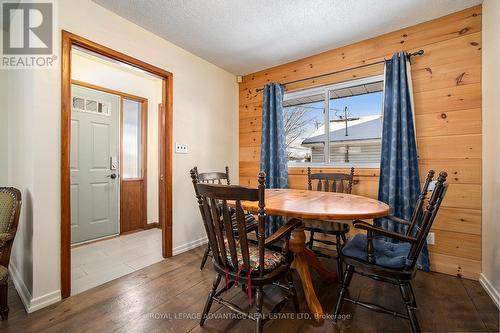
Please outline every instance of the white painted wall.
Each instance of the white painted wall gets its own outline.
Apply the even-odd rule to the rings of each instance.
[[[4,70],[0,70],[0,186],[4,186],[7,184],[8,166],[7,160],[8,154],[8,111],[7,99],[8,79],[8,71]]]
[[[188,144],[189,154],[173,156],[173,247],[175,254],[205,240],[204,231],[194,197],[188,171],[196,164],[202,170],[222,169],[226,165],[230,166],[232,180],[238,183],[238,89],[235,76],[137,26],[88,0],[58,0],[58,19],[61,28],[84,37],[172,72],[174,76],[173,105],[173,141]],[[9,133],[13,139],[9,141],[9,183],[21,188],[24,198],[20,231],[15,243],[12,261],[15,284],[30,312],[57,301],[60,295],[60,105],[61,74],[59,70],[46,70],[13,71],[9,81]],[[60,45],[60,40],[55,40],[56,45]]]
[[[7,183],[20,189],[22,194],[22,210],[10,262],[10,273],[16,287],[24,303],[29,305],[33,297],[33,268],[34,216],[35,204],[33,200],[35,183],[34,170],[35,151],[33,142],[35,137],[34,130],[35,118],[34,113],[35,101],[44,99],[32,83],[35,76],[35,71],[9,70],[8,75],[7,103],[8,133],[9,138],[7,159],[8,163]],[[54,265],[49,264],[47,269],[60,269]]]
[[[72,79],[88,83],[141,97],[148,99],[147,132],[147,171],[148,175],[147,182],[147,219],[148,223],[159,222],[158,181],[158,106],[162,101],[162,80],[153,76],[100,58],[83,52],[74,48],[72,52]]]
[[[485,288],[496,302],[498,307],[500,296],[500,243],[498,239],[500,235],[500,180],[498,170],[500,163],[500,133],[498,129],[500,125],[500,16],[500,0],[487,0],[483,2],[482,33],[482,108],[483,140],[482,223],[482,270],[480,281]]]

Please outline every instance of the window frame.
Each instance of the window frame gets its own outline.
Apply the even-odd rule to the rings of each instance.
[[[285,93],[283,97],[283,102],[293,99],[315,95],[324,94],[324,104],[325,110],[330,110],[330,92],[334,90],[338,90],[356,86],[379,82],[383,82],[382,94],[385,95],[385,74],[379,74],[372,76],[321,86]],[[299,162],[287,163],[289,168],[297,167],[295,168],[313,167],[322,168],[326,167],[331,168],[337,168],[341,169],[347,167],[342,165],[334,164],[331,162],[330,149],[330,135],[325,135],[326,140],[324,150],[325,162]],[[350,166],[356,167],[380,169],[380,163],[351,163]],[[330,133],[330,112],[324,112],[324,123],[325,133]],[[384,100],[382,98],[381,115],[383,119]]]

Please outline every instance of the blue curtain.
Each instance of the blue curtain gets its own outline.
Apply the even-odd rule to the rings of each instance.
[[[288,176],[287,157],[285,139],[285,123],[283,105],[283,98],[284,90],[281,84],[272,83],[264,86],[264,91],[262,113],[261,153],[260,158],[260,169],[266,173],[266,188],[288,188]],[[266,236],[270,235],[278,229],[284,223],[284,219],[280,217],[269,217],[266,223]]]
[[[411,78],[408,55],[402,52],[394,54],[391,60],[386,61],[385,68],[385,87],[382,143],[379,190],[378,199],[390,205],[392,215],[409,220],[412,214],[420,192],[420,183],[412,105]],[[387,230],[403,233],[406,231],[406,226],[383,219],[377,219],[375,223]],[[418,261],[418,266],[426,271],[430,269],[427,246],[425,246]]]

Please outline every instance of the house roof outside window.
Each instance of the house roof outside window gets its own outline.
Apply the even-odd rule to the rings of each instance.
[[[346,137],[345,125],[345,121],[330,121],[330,143],[338,143],[350,141],[363,141],[368,140],[381,139],[382,135],[382,115],[374,115],[370,116],[360,117],[354,120],[348,121],[348,134]],[[309,137],[302,141],[302,145],[309,146],[325,142],[324,124],[322,125]]]

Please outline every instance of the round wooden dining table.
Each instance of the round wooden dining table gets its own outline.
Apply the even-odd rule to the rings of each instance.
[[[338,223],[331,220],[351,221],[358,219],[371,219],[388,215],[390,206],[382,202],[369,198],[361,196],[341,193],[325,192],[291,189],[265,189],[265,210],[267,215],[282,216],[290,218],[322,220],[326,223]],[[306,247],[306,237],[303,224],[293,230],[290,238],[289,247],[294,256],[292,267],[299,275],[310,312],[318,319],[323,318],[324,312],[315,292],[310,273],[309,266],[315,270],[323,280],[337,281],[337,273],[328,271],[321,263],[314,252]],[[255,214],[258,210],[258,202],[251,202],[247,201],[242,203],[244,209]]]

